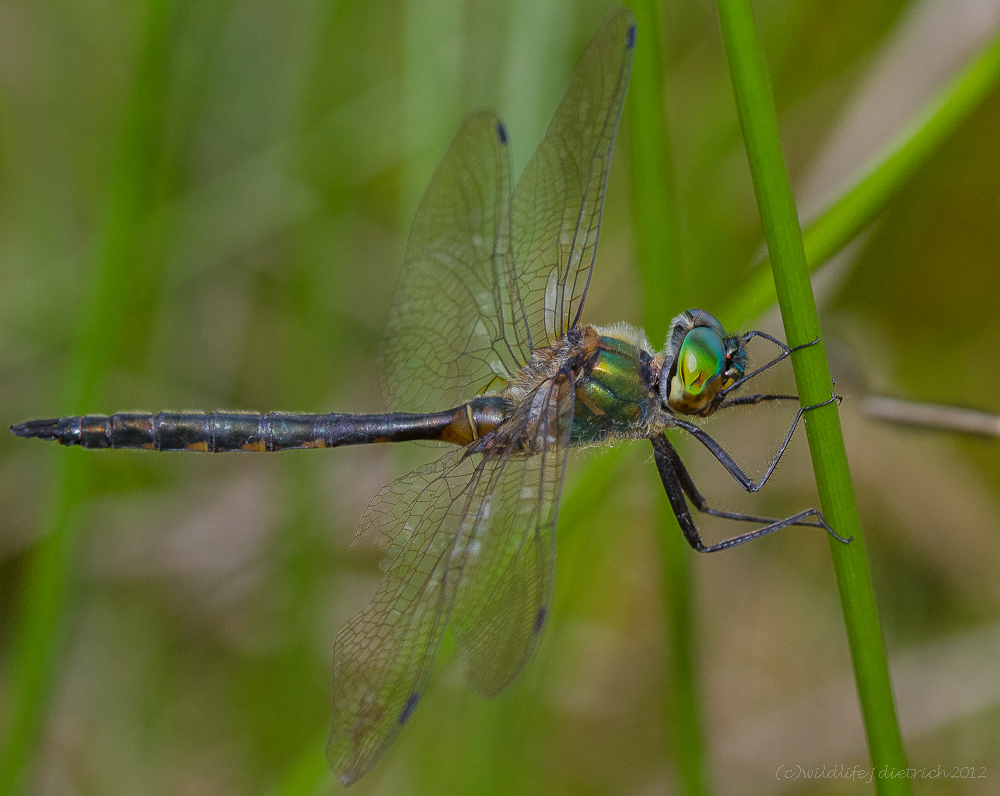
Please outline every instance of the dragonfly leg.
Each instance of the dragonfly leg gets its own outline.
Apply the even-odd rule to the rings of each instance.
[[[782,349],[786,357],[790,353],[818,344],[819,340],[818,336],[810,341],[790,348],[782,341],[762,331],[756,330],[752,330],[742,337],[742,341],[744,345],[755,337],[761,337],[773,343]]]
[[[840,542],[849,543],[853,537],[846,539],[837,534],[816,509],[808,509],[784,519],[778,519],[713,509],[698,491],[675,449],[664,434],[652,439],[655,461],[672,508],[687,541],[694,550],[707,553],[714,552],[737,546],[790,526],[805,526],[821,528]],[[685,495],[698,510],[711,516],[746,522],[765,523],[762,527],[731,537],[711,545],[705,544],[692,518]]]
[[[799,401],[798,395],[770,394],[752,394],[726,400],[718,406],[717,411],[730,408],[737,406],[754,405],[768,401],[775,401],[788,400]]]
[[[773,343],[781,349],[781,353],[769,362],[747,374],[722,391],[721,395],[726,395],[738,389],[751,379],[774,366],[788,357],[793,352],[815,345],[820,341],[818,337],[809,342],[790,348],[782,341],[762,331],[752,330],[742,337],[741,341],[744,346],[755,337],[760,337]]]
[[[819,343],[819,336],[810,341],[790,348],[788,349],[789,353],[790,353],[810,347]]]
[[[694,424],[675,418],[674,425],[686,431],[700,441],[727,470],[733,477],[746,491],[754,493],[760,490],[770,477],[791,440],[800,418],[804,413],[828,404],[838,400],[838,396],[831,394],[831,398],[819,403],[799,408],[783,441],[772,461],[768,465],[762,477],[757,482],[749,477],[723,448],[719,443],[703,430]],[[762,396],[760,400],[765,400],[767,396]]]

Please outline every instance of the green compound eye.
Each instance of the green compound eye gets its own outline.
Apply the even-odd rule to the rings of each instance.
[[[713,330],[706,327],[695,327],[685,337],[678,354],[677,374],[684,391],[690,395],[697,396],[725,368],[725,349],[723,339]]]

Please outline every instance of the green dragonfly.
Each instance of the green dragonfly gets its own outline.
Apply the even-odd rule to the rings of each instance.
[[[378,369],[395,412],[374,415],[254,413],[113,414],[30,421],[11,428],[15,434],[86,447],[202,451],[272,451],[410,440],[433,440],[458,446],[440,458],[392,482],[375,497],[362,518],[358,536],[375,531],[386,550],[384,578],[370,604],[343,626],[334,645],[333,727],[327,750],[329,764],[347,785],[370,769],[408,721],[425,690],[447,625],[457,639],[471,685],[485,697],[501,693],[523,670],[546,622],[553,580],[556,523],[568,452],[573,447],[649,438],[666,493],[686,539],[699,552],[719,551],[792,525],[818,526],[842,541],[814,508],[780,520],[712,509],[700,494],[664,431],[682,429],[704,444],[744,488],[754,493],[768,479],[806,408],[799,409],[780,449],[758,482],[746,475],[720,445],[692,421],[736,405],[795,398],[777,395],[730,395],[750,379],[789,356],[790,348],[759,330],[728,336],[719,322],[704,310],[688,310],[673,320],[665,350],[655,354],[642,331],[623,324],[604,329],[580,323],[592,271],[614,139],[625,99],[636,40],[635,16],[624,7],[607,19],[584,53],[538,147],[513,191],[508,131],[498,117],[480,112],[464,120],[425,192],[415,215]],[[703,543],[687,502],[706,514],[759,526],[716,544]],[[747,373],[746,344],[758,336],[777,346],[776,355],[762,367]]]

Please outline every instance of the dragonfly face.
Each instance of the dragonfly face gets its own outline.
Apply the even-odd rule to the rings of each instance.
[[[558,510],[569,448],[623,439],[649,438],[670,504],[691,546],[704,553],[733,546],[792,524],[830,528],[812,508],[782,521],[710,509],[663,432],[668,428],[683,429],[703,443],[747,490],[756,491],[773,469],[777,456],[759,483],[751,480],[713,439],[682,416],[705,416],[734,404],[790,399],[795,396],[728,397],[731,390],[791,353],[781,342],[759,331],[728,338],[716,318],[698,309],[676,317],[664,353],[653,354],[642,332],[626,325],[600,329],[580,323],[596,251],[613,144],[627,89],[636,40],[635,16],[623,7],[604,22],[579,61],[542,140],[513,189],[508,132],[493,114],[477,113],[464,120],[426,190],[413,221],[378,368],[394,412],[379,415],[214,413],[94,415],[30,421],[11,428],[16,434],[86,447],[206,451],[270,451],[423,439],[457,445],[441,458],[390,483],[374,498],[361,520],[358,536],[371,534],[385,549],[384,578],[370,604],[341,629],[335,643],[333,669],[333,727],[327,749],[328,762],[346,785],[370,769],[411,718],[426,689],[446,626],[454,633],[471,685],[484,696],[497,695],[515,679],[531,656],[545,623],[552,586]],[[703,513],[762,526],[714,545],[703,544],[686,501]],[[769,339],[781,352],[763,368],[746,375],[745,345],[754,335]]]
[[[727,337],[721,323],[713,316],[703,310],[693,309],[685,312],[673,319],[665,353],[666,373],[660,381],[660,395],[663,402],[672,412],[692,416],[708,416],[718,409],[728,389],[744,377],[747,357],[743,342],[738,336]]]

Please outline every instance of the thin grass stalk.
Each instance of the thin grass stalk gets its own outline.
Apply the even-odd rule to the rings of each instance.
[[[654,336],[665,337],[672,312],[683,308],[689,300],[681,252],[675,185],[666,117],[660,18],[655,1],[633,2],[639,33],[629,101],[631,176],[633,223],[646,304],[643,324]],[[668,758],[672,763],[684,793],[693,795],[708,793],[705,760],[703,706],[694,625],[694,584],[690,551],[662,493],[657,505],[665,639],[670,670],[664,680],[665,725],[670,728]]]
[[[717,0],[722,30],[739,115],[788,344],[794,347],[817,339],[818,343],[795,353],[791,360],[799,394],[804,405],[819,404],[830,397],[832,382],[809,278],[801,232],[782,153],[772,92],[748,0]],[[822,510],[829,523],[842,535],[854,537],[851,545],[829,540],[872,764],[877,773],[876,788],[880,794],[905,794],[911,792],[882,633],[836,405],[835,401],[806,414],[805,424]]]
[[[149,271],[135,267],[140,223],[155,199],[156,143],[164,72],[174,0],[151,0],[146,11],[145,37],[136,68],[135,83],[126,109],[101,230],[97,237],[88,293],[81,303],[83,314],[73,357],[73,368],[63,405],[77,412],[93,405],[121,343],[132,333],[124,310],[138,292],[138,281],[156,279]],[[92,468],[72,450],[60,453],[48,517],[39,542],[27,560],[22,591],[20,620],[16,628],[6,724],[0,751],[0,796],[21,792],[28,784],[66,637],[77,541],[76,510],[91,491]]]

